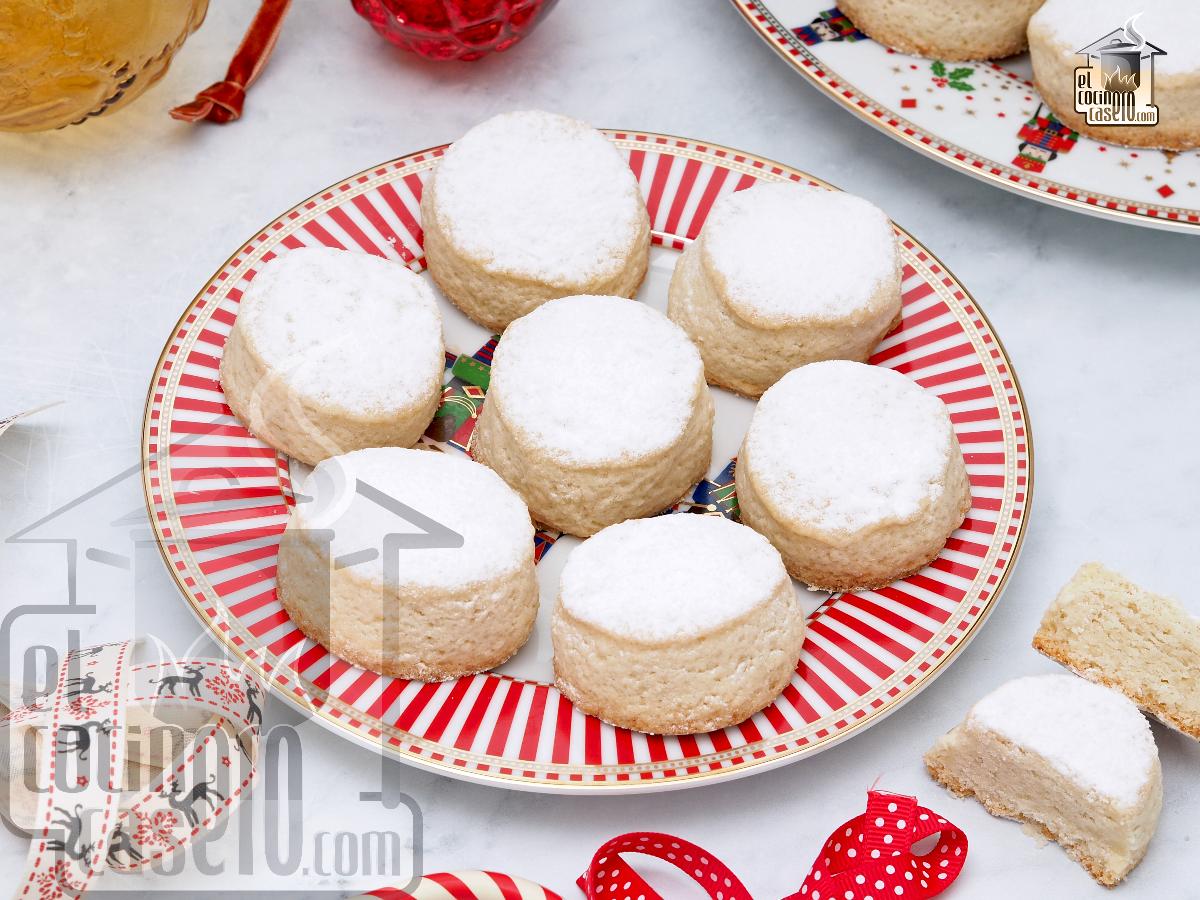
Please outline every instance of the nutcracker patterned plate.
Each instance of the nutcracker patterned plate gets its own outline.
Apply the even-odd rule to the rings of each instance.
[[[945,400],[966,457],[974,497],[969,515],[938,558],[922,572],[881,590],[830,596],[796,588],[809,616],[809,633],[795,677],[776,702],[737,727],[695,736],[659,737],[614,728],[577,711],[553,687],[548,627],[557,576],[576,539],[540,531],[535,542],[543,606],[532,639],[498,671],[436,685],[403,681],[360,670],[305,638],[280,606],[274,593],[276,553],[300,468],[251,436],[231,414],[218,381],[218,364],[245,285],[265,262],[296,247],[320,245],[382,255],[423,270],[419,201],[424,181],[444,151],[437,147],[357,174],[292,208],[241,246],[189,304],[163,351],[148,394],[143,440],[145,494],[166,564],[198,618],[274,690],[338,733],[419,766],[460,777],[526,789],[605,792],[683,787],[754,772],[820,751],[882,719],[938,676],[979,628],[998,599],[1021,545],[1032,482],[1028,423],[1015,374],[989,323],[967,291],[915,238],[897,228],[903,255],[903,321],[878,347],[872,361],[905,373]],[[767,179],[822,183],[785,166],[735,150],[654,134],[608,132],[642,185],[653,226],[652,260],[639,299],[662,308],[677,252],[696,236],[716,198]],[[464,452],[486,392],[494,338],[443,301],[447,370],[444,402],[422,441],[446,452]],[[731,464],[752,412],[753,402],[715,389],[717,416],[711,474],[674,511],[737,515]],[[796,277],[831,260],[797,258]],[[696,579],[735,578],[737,573],[697,571]]]
[[[1114,145],[1081,136],[1058,121],[1041,100],[1033,84],[1027,54],[995,62],[948,63],[906,55],[869,40],[831,0],[731,0],[751,26],[787,62],[839,104],[900,142],[956,169],[1015,192],[1070,209],[1141,225],[1200,233],[1200,151],[1176,153]]]

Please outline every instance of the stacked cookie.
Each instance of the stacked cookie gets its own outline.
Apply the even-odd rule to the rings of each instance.
[[[865,364],[900,315],[900,262],[894,230],[884,213],[860,198],[808,185],[768,183],[718,199],[701,234],[677,261],[665,314],[632,298],[648,269],[650,225],[637,181],[610,141],[580,121],[540,112],[519,112],[487,120],[449,148],[424,188],[421,203],[428,266],[433,282],[469,319],[501,333],[467,458],[415,448],[441,397],[444,350],[436,294],[402,264],[334,249],[294,249],[265,264],[244,295],[220,371],[230,406],[256,436],[315,469],[304,482],[278,551],[278,597],[304,633],[351,662],[387,675],[434,682],[492,669],[517,652],[531,634],[539,602],[532,549],[535,525],[585,539],[563,568],[552,630],[557,687],[579,708],[614,724],[655,733],[689,733],[734,725],[771,703],[793,676],[806,627],[792,579],[834,591],[879,587],[915,571],[935,557],[970,505],[963,459],[942,402],[902,375]],[[744,441],[736,474],[743,524],[710,515],[659,515],[689,494],[713,464],[714,397],[711,384],[760,400]],[[798,252],[830,257],[852,247],[856,266],[793,277]],[[737,572],[736,580],[693,578],[704,568]]]

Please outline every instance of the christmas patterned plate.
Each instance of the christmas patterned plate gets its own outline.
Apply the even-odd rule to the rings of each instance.
[[[273,256],[301,246],[324,245],[383,255],[423,269],[419,204],[423,182],[444,151],[439,148],[398,159],[349,178],[287,211],[240,247],[188,306],[162,353],[148,394],[143,437],[145,494],[167,566],[199,619],[278,693],[337,732],[416,765],[464,778],[527,789],[605,792],[690,786],[749,773],[820,751],[882,719],[940,674],[986,619],[1006,581],[1021,543],[1032,480],[1028,425],[1016,377],[986,318],[964,288],[919,242],[898,228],[903,250],[903,322],[880,345],[872,361],[906,373],[946,402],[966,456],[974,503],[966,520],[934,563],[915,576],[877,591],[834,596],[796,589],[810,616],[807,642],[792,683],[774,704],[737,727],[695,736],[659,737],[613,728],[574,709],[553,687],[548,627],[557,577],[575,539],[542,532],[536,537],[543,610],[531,641],[498,671],[443,684],[412,683],[362,671],[305,638],[278,603],[274,592],[276,553],[298,474],[288,460],[253,438],[231,414],[218,381],[218,364],[245,285]],[[784,166],[734,150],[660,135],[610,132],[644,189],[656,244],[640,299],[662,309],[677,253],[697,234],[716,197],[763,180],[817,181]],[[423,440],[447,452],[464,452],[486,391],[493,339],[443,300],[448,369],[444,403]],[[676,509],[736,515],[731,463],[753,410],[753,402],[715,389],[717,416],[712,473]],[[727,578],[731,573],[701,571],[696,578]],[[806,266],[831,262],[798,260],[798,279]]]
[[[949,166],[1015,192],[1070,209],[1142,225],[1200,233],[1200,151],[1176,153],[1106,144],[1080,135],[1061,124],[1042,102],[1032,83],[1028,54],[994,62],[948,63],[905,55],[871,41],[829,0],[731,0],[751,26],[786,61],[838,103],[895,139]]]

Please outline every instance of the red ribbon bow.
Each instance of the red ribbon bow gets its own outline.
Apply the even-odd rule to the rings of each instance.
[[[246,90],[262,71],[276,43],[284,16],[290,4],[290,0],[264,0],[228,68],[225,80],[216,83],[201,91],[193,101],[172,109],[170,113],[173,118],[189,122],[207,120],[222,124],[240,118],[245,100]]]
[[[830,836],[799,891],[783,900],[924,900],[940,893],[956,879],[967,858],[967,839],[965,834],[939,815],[917,804],[915,797],[882,791],[869,791],[866,813],[846,822]],[[913,845],[938,832],[941,836],[926,854],[918,855],[912,852]]]
[[[938,814],[917,805],[915,797],[880,791],[869,791],[866,812],[843,824],[828,839],[799,891],[783,900],[924,900],[941,892],[957,878],[967,857],[967,836]],[[673,836],[659,833],[635,832],[612,838],[597,851],[588,870],[576,882],[589,900],[630,897],[663,900],[626,861],[621,854],[639,853],[667,861],[686,873],[715,900],[754,900],[748,890],[724,863],[697,845]],[[913,854],[912,846],[933,834],[941,835],[927,854]]]

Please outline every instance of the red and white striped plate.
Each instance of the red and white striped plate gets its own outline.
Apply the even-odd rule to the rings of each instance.
[[[682,787],[745,774],[814,753],[882,719],[942,672],[987,616],[1008,577],[1023,535],[1032,476],[1028,426],[1019,387],[1004,350],[972,297],[926,249],[900,228],[904,265],[902,324],[881,343],[872,361],[904,372],[945,400],[966,456],[973,497],[971,512],[936,561],[919,574],[881,590],[834,596],[800,593],[810,612],[808,638],[793,681],[776,702],[737,727],[690,737],[649,736],[609,726],[574,709],[553,687],[544,618],[526,648],[499,671],[441,684],[407,682],[362,671],[311,642],[292,624],[274,596],[276,549],[292,499],[289,461],[252,437],[230,413],[218,381],[218,364],[245,285],[262,263],[293,247],[320,244],[391,257],[422,269],[419,199],[423,182],[444,151],[439,148],[398,159],[346,179],[286,212],[240,247],[188,306],[161,355],[148,394],[143,440],[145,494],[165,562],[194,611],[224,645],[248,662],[275,691],[338,732],[420,766],[460,777],[529,789],[602,792]],[[697,235],[715,198],[763,179],[819,182],[796,170],[738,151],[662,135],[610,132],[644,188],[657,246],[641,299],[661,306],[676,252]],[[735,451],[752,407],[751,402],[717,390],[716,473]],[[444,304],[447,346],[469,357],[489,336]],[[545,614],[568,538],[540,562]],[[850,258],[796,260],[799,280],[806,266],[853,265]]]

